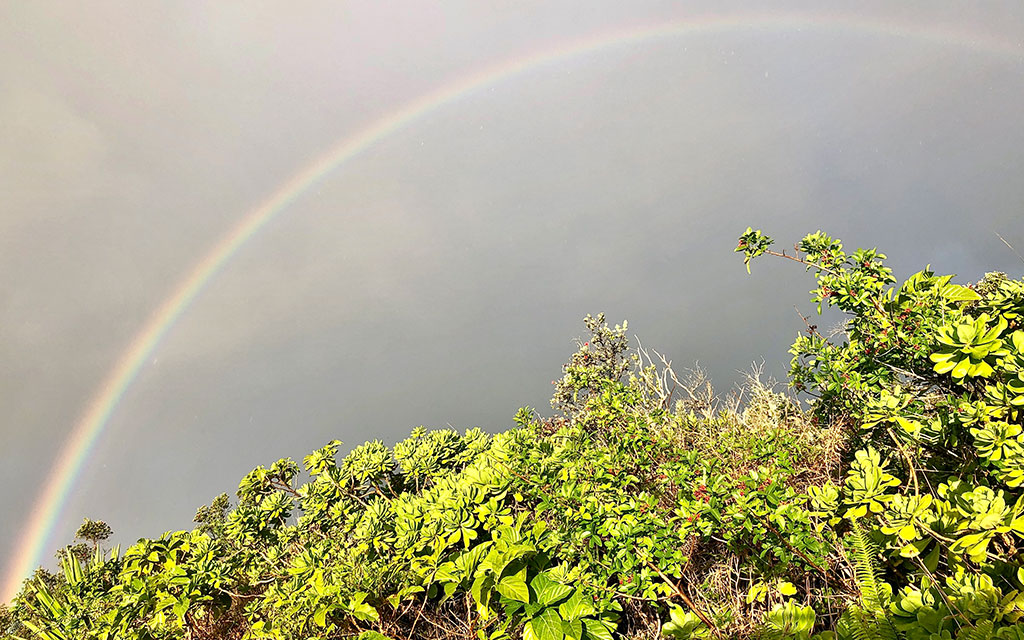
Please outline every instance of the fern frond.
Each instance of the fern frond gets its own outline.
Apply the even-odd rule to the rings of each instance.
[[[989,620],[975,622],[972,627],[964,628],[957,635],[957,640],[990,640],[995,637],[994,630],[994,623]]]
[[[851,605],[842,615],[838,621],[836,627],[837,637],[840,640],[872,640],[874,636],[873,633],[873,625],[869,623],[863,609],[855,605]]]
[[[853,522],[850,537],[853,548],[854,569],[861,594],[861,607],[851,611],[851,619],[855,622],[854,627],[865,633],[863,637],[884,640],[898,640],[898,634],[889,615],[889,607],[893,588],[883,579],[877,560],[879,553],[878,547],[859,523]],[[855,630],[854,637],[862,637]]]

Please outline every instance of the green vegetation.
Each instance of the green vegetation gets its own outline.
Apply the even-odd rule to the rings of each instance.
[[[629,347],[625,325],[609,327],[602,316],[585,318],[588,334],[554,383],[552,418],[521,408],[511,429],[501,434],[418,429],[391,449],[377,440],[358,447],[338,461],[336,440],[297,463],[287,458],[254,470],[241,481],[233,507],[225,494],[198,510],[195,529],[141,540],[122,552],[99,545],[111,533],[104,523],[87,521],[78,534],[81,543],[62,552],[60,573],[38,570],[9,609],[0,609],[0,634],[46,639],[268,638],[609,640],[613,638],[962,639],[1024,639],[1024,503],[1020,502],[1024,480],[1024,282],[996,273],[969,287],[924,270],[898,285],[877,250],[843,251],[842,243],[820,232],[806,236],[791,253],[773,251],[771,238],[749,228],[737,246],[747,262],[766,254],[797,261],[815,276],[812,301],[848,314],[843,332],[829,337],[810,324],[793,345],[789,385],[811,401],[809,410],[752,376],[742,395],[720,401],[698,371],[679,377],[659,354]]]

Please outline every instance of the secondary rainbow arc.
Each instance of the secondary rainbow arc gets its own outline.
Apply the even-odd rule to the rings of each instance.
[[[747,15],[723,17],[709,16],[695,20],[657,24],[603,33],[490,66],[418,98],[338,142],[272,192],[264,202],[247,212],[236,226],[221,238],[150,316],[106,378],[69,435],[37,499],[16,545],[13,563],[0,591],[0,602],[11,602],[22,582],[38,565],[74,482],[117,405],[165,335],[228,261],[258,232],[314,184],[364,150],[434,110],[471,93],[543,65],[617,46],[663,38],[744,30],[769,31],[831,30],[905,38],[955,46],[1024,60],[1024,43],[945,28],[876,24],[853,16]]]

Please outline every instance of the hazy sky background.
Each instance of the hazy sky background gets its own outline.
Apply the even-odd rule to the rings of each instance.
[[[726,393],[756,359],[780,377],[787,362],[812,280],[794,265],[761,261],[749,278],[731,248],[746,225],[761,227],[787,245],[819,227],[843,238],[849,248],[879,246],[902,277],[927,265],[971,281],[997,268],[1019,276],[1024,265],[995,235],[996,231],[1024,254],[1024,4],[970,3],[844,3],[753,2],[189,2],[7,2],[0,4],[0,412],[0,579],[7,572],[19,533],[67,435],[144,322],[221,236],[318,154],[427,92],[458,82],[481,69],[592,36],[677,21],[735,20],[735,28],[618,45],[537,65],[432,110],[319,181],[240,250],[167,335],[118,406],[79,478],[51,537],[46,557],[69,540],[84,516],[106,519],[120,543],[190,525],[196,507],[235,487],[246,471],[286,455],[297,459],[335,437],[352,446],[375,437],[392,444],[418,425],[502,430],[522,404],[547,410],[551,384],[582,330],[581,316],[602,311],[684,367],[700,361]],[[804,26],[763,28],[765,16]]]

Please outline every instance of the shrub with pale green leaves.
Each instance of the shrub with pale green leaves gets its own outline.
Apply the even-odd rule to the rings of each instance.
[[[748,228],[737,248],[747,265],[760,256],[784,257],[803,265],[816,279],[810,302],[848,314],[843,334],[826,337],[811,323],[793,345],[789,384],[798,395],[779,393],[753,376],[741,399],[714,399],[699,373],[679,378],[660,354],[630,347],[625,324],[609,327],[602,314],[585,318],[587,332],[555,381],[551,418],[524,406],[504,433],[417,428],[400,443],[367,442],[340,458],[341,442],[331,441],[298,463],[286,458],[245,475],[232,502],[225,493],[197,511],[195,530],[173,532],[107,551],[99,545],[110,533],[100,521],[80,530],[92,553],[62,552],[59,573],[39,572],[0,616],[0,632],[5,638],[82,639],[342,639],[611,640],[615,638],[761,638],[803,640],[902,638],[911,640],[1024,639],[1024,505],[1021,501],[1024,478],[1024,283],[996,273],[969,287],[925,270],[898,285],[878,250],[845,251],[841,242],[819,231],[804,238],[792,253],[773,251],[771,237]]]

